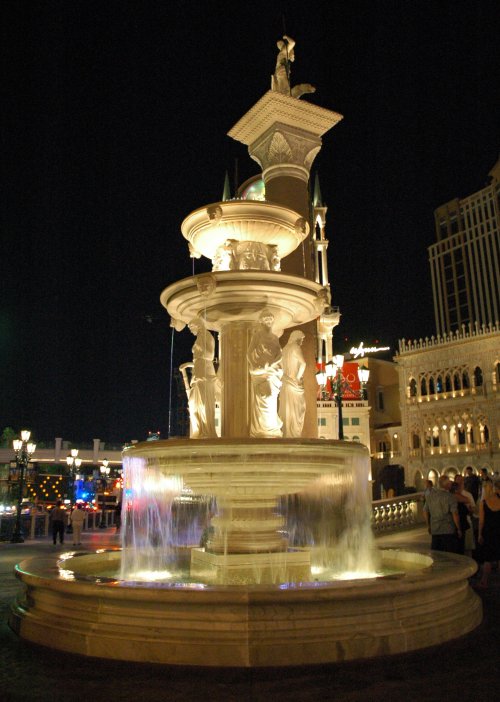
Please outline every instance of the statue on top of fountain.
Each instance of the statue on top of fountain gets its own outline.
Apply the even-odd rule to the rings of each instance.
[[[217,378],[214,366],[215,342],[211,333],[207,330],[203,319],[199,316],[191,320],[188,325],[189,330],[195,335],[196,339],[192,348],[193,358],[193,364],[183,364],[181,371],[187,366],[192,366],[192,373],[191,380],[186,386],[188,401],[190,421],[190,438],[197,439],[216,438],[215,419],[215,407],[217,392]]]
[[[295,59],[294,53],[295,41],[288,36],[284,35],[282,39],[277,42],[277,46],[279,50],[276,63],[275,71],[271,79],[271,90],[291,97],[298,98],[307,93],[314,93],[316,88],[310,84],[300,84],[291,88],[290,79],[291,68],[290,65]]]
[[[250,436],[254,438],[278,438],[282,436],[282,422],[278,415],[277,404],[283,372],[282,365],[282,352],[278,338],[272,330],[275,315],[266,307],[259,316],[259,324],[252,336],[247,353],[252,390],[251,397],[251,413]]]
[[[283,383],[279,399],[279,416],[283,423],[283,437],[288,438],[300,438],[302,434],[306,408],[303,378],[306,367],[306,361],[301,347],[305,336],[301,330],[293,330],[290,335],[288,342],[283,349]]]

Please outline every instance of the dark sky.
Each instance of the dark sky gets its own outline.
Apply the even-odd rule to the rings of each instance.
[[[151,429],[167,430],[171,336],[168,317],[158,301],[161,290],[193,269],[179,225],[191,210],[221,198],[226,168],[233,179],[236,158],[241,181],[258,171],[244,146],[226,137],[227,130],[268,90],[285,17],[286,31],[297,41],[292,83],[312,82],[318,90],[307,100],[342,113],[345,119],[324,137],[322,152],[315,162],[328,212],[329,264],[334,303],[341,307],[342,321],[336,335],[337,348],[362,340],[394,346],[397,339],[432,335],[434,326],[427,248],[434,240],[433,210],[445,201],[481,188],[498,156],[500,34],[498,2],[433,0],[296,2],[247,2],[128,0],[4,0],[1,4],[2,42],[2,256],[0,314],[0,426],[30,427],[38,441],[59,436],[71,441],[141,439]],[[174,338],[174,366],[189,359],[190,336],[187,330]]]

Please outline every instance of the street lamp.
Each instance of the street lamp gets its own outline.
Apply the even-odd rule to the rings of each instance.
[[[71,454],[66,457],[66,462],[70,471],[69,474],[70,479],[69,482],[70,508],[74,502],[74,493],[75,471],[79,469],[82,463],[82,459],[78,458],[79,449],[71,449]]]
[[[99,528],[103,529],[107,527],[106,526],[104,517],[105,501],[105,494],[107,486],[107,477],[109,476],[111,468],[110,468],[108,459],[103,459],[102,464],[100,467],[100,472],[103,477],[104,487],[102,496],[101,507],[101,518]]]
[[[338,436],[340,440],[344,440],[342,406],[344,393],[348,390],[350,395],[357,394],[363,399],[365,399],[366,385],[369,378],[369,369],[362,366],[358,368],[358,376],[361,387],[360,391],[355,390],[344,377],[342,374],[342,370],[344,363],[344,355],[338,354],[330,361],[325,365],[325,369],[320,371],[316,375],[317,381],[320,386],[325,387],[329,380],[332,395],[338,409]]]
[[[12,446],[16,456],[16,464],[19,486],[16,515],[16,520],[14,529],[10,543],[23,543],[24,539],[22,535],[21,521],[22,501],[23,497],[25,473],[30,459],[36,448],[36,444],[28,442],[32,433],[28,430],[23,430],[21,433],[21,439],[15,439]]]

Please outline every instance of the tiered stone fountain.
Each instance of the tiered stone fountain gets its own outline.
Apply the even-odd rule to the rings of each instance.
[[[471,630],[481,619],[480,601],[466,584],[475,567],[471,561],[456,556],[388,551],[376,554],[371,539],[367,449],[359,444],[318,440],[315,410],[315,321],[329,303],[329,290],[315,281],[309,224],[307,185],[310,167],[321,146],[321,138],[342,116],[298,99],[310,86],[289,87],[293,42],[285,37],[281,42],[272,88],[229,133],[249,146],[250,154],[262,165],[267,201],[230,200],[201,207],[186,218],[181,228],[192,256],[212,259],[212,272],[187,278],[168,287],[160,297],[178,331],[187,324],[196,335],[192,381],[188,384],[192,438],[136,444],[124,452],[125,484],[122,550],[93,554],[67,554],[20,565],[17,571],[28,591],[15,605],[10,624],[26,639],[63,650],[107,658],[205,666],[273,666],[320,663],[406,651],[447,640]],[[305,406],[302,435],[283,435],[277,404],[282,372],[279,339],[300,326],[305,368],[303,387]],[[204,545],[200,545],[180,515],[185,504],[207,506]],[[292,517],[300,520],[304,503],[311,518],[307,538],[294,538]],[[220,391],[221,437],[215,437],[214,402]],[[214,332],[218,333],[220,365],[217,378],[213,372]],[[346,569],[354,580],[338,580]]]

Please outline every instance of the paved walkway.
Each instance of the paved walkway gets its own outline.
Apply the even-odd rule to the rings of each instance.
[[[257,671],[169,668],[151,665],[114,662],[71,655],[32,645],[19,639],[7,626],[9,607],[21,585],[13,576],[13,565],[30,556],[55,550],[50,540],[41,539],[21,544],[0,543],[0,701],[59,702],[143,701],[152,702],[321,702],[326,699],[344,702],[430,702],[448,700],[452,702],[496,702],[500,697],[500,574],[494,574],[489,591],[481,592],[484,608],[484,621],[480,627],[467,636],[446,644],[410,654],[326,666]],[[385,546],[428,545],[428,536],[421,528],[408,532],[384,537],[378,542]],[[113,528],[83,535],[85,549],[100,548],[119,542]]]

